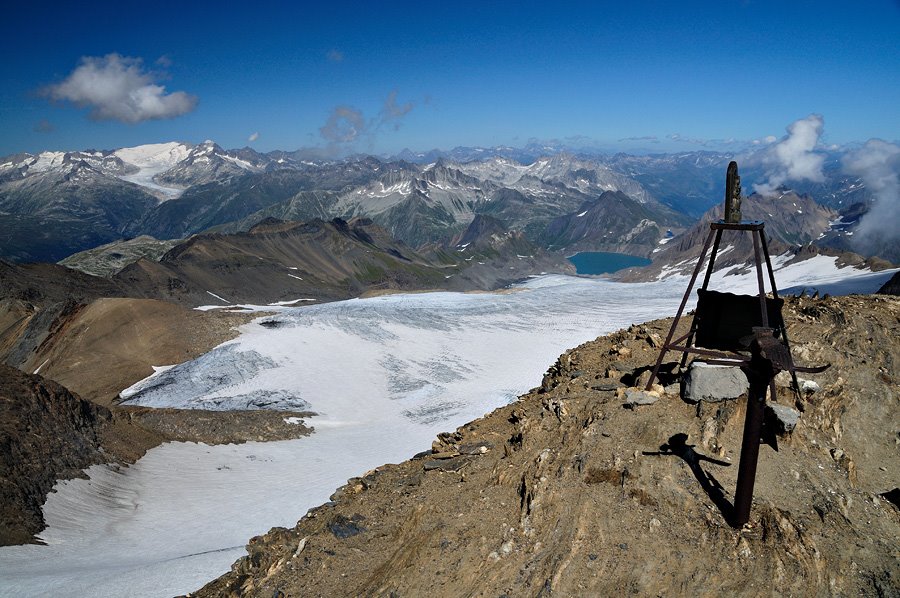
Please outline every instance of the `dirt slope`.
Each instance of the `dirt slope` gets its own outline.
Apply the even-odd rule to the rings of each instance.
[[[625,408],[615,386],[629,383],[656,357],[653,334],[665,334],[669,322],[658,321],[598,339],[565,353],[546,375],[543,384],[512,404],[438,438],[431,451],[398,465],[386,465],[349,481],[324,505],[308,512],[293,529],[276,528],[250,541],[247,556],[235,563],[231,572],[198,591],[197,596],[416,596],[793,595],[797,596],[900,595],[900,512],[895,504],[900,468],[900,299],[872,296],[789,301],[785,311],[796,359],[803,364],[833,362],[831,370],[813,377],[822,389],[799,400],[782,388],[778,401],[804,410],[793,433],[776,437],[778,448],[761,447],[751,527],[737,531],[726,523],[736,479],[743,422],[743,400],[693,405],[670,393],[653,405]],[[687,445],[677,445],[678,434],[687,434]]]
[[[33,372],[38,369],[41,375],[54,380],[93,402],[108,406],[121,390],[153,373],[152,366],[180,363],[192,359],[237,335],[236,326],[251,320],[251,315],[216,312],[198,312],[175,304],[147,299],[104,298],[79,306],[55,322],[50,334],[34,351],[21,366],[24,371]]]

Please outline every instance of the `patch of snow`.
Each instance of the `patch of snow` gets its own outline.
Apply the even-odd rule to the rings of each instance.
[[[167,142],[169,143],[148,144],[116,150],[114,154],[124,162],[142,168],[159,168],[168,169],[188,157],[191,150],[189,146],[176,142]]]
[[[206,293],[219,300],[227,304],[231,303],[227,300],[218,295],[207,290]]]
[[[588,211],[584,211],[580,213],[575,217],[582,217],[586,215]]]
[[[288,276],[299,280],[303,280],[303,278],[299,276],[292,274],[287,274]]]
[[[220,157],[246,170],[256,170],[256,168],[249,162],[245,160],[225,154],[221,154]]]
[[[283,418],[284,422],[288,424],[294,425],[298,425],[303,423],[304,422],[303,418],[293,416],[291,417]]]
[[[45,365],[49,362],[49,358],[42,363],[33,371],[33,375],[37,375]]]
[[[29,166],[29,171],[42,172],[61,166],[65,157],[65,152],[47,151],[49,152],[41,152]]]
[[[119,176],[118,178],[147,188],[160,194],[164,201],[178,197],[183,193],[184,188],[161,186],[154,181],[155,176],[170,169],[190,155],[190,147],[184,144],[175,142],[156,144],[149,144],[116,150],[113,154],[126,163],[139,168],[138,172]]]
[[[279,301],[267,304],[267,306],[286,306],[293,305],[299,302],[311,302],[317,300],[314,298],[298,298],[300,299],[291,300]]]

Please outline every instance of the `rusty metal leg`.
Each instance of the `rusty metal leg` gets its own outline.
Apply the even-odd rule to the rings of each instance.
[[[762,261],[760,255],[759,240],[762,239],[763,246],[765,246],[762,230],[751,231],[753,243],[759,294],[761,306],[761,316],[762,326],[768,328],[768,312],[762,272]],[[777,389],[774,377],[769,382],[769,389],[771,393],[771,401],[777,401]],[[771,272],[771,265],[767,263],[769,265],[770,281],[774,283],[774,276]]]
[[[650,377],[646,386],[646,390],[650,390],[658,374],[659,369],[666,353],[667,353],[674,334],[699,273],[715,232],[711,229],[702,249],[698,261],[674,319]]]
[[[709,262],[701,289],[706,291],[713,271],[715,261],[722,236],[722,229],[716,229],[716,231]],[[691,347],[697,327],[697,320],[695,316],[684,345],[686,347]],[[680,367],[684,368],[686,364],[688,355],[688,351],[683,351],[680,361]]]
[[[753,243],[758,286],[759,295],[761,310],[761,321],[763,327],[769,327],[766,299],[766,293],[764,287],[762,272],[762,267],[759,244],[758,237],[759,231],[751,231]]]
[[[710,259],[701,289],[706,290],[713,271],[715,261],[722,236],[723,229],[716,229],[715,238],[711,254],[710,255]],[[701,254],[701,262],[703,257]]]
[[[768,249],[767,242],[765,238],[764,228],[759,231],[760,239],[767,267],[770,283],[772,289],[773,297],[777,299],[778,297],[778,293],[773,270]]]
[[[748,373],[748,378],[751,378],[740,458],[737,483],[735,493],[734,518],[733,523],[734,527],[741,527],[749,521],[751,507],[760,446],[761,429],[764,417],[765,399],[769,381],[763,376]]]
[[[766,263],[773,295],[774,298],[778,299],[778,293],[767,244],[764,231],[760,231],[762,248]],[[782,318],[780,330],[784,344],[790,351],[790,346],[785,323]],[[800,389],[799,384],[795,370],[791,369],[790,372],[792,379],[795,394],[799,399],[800,393]],[[773,394],[774,396],[774,387]]]

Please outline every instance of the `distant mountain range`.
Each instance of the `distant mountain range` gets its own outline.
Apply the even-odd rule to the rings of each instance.
[[[146,235],[162,240],[182,239],[204,231],[241,232],[269,217],[285,220],[369,218],[412,248],[448,242],[463,231],[479,215],[489,216],[542,248],[568,252],[584,250],[621,251],[649,257],[666,236],[679,233],[723,197],[723,171],[731,155],[713,152],[649,155],[576,155],[557,145],[530,145],[523,148],[456,148],[448,152],[402,153],[391,160],[362,155],[343,160],[316,159],[304,151],[259,153],[251,149],[225,150],[210,140],[196,145],[173,142],[112,150],[19,154],[0,159],[0,257],[14,261],[57,261],[72,254],[115,241]],[[869,195],[859,180],[840,175],[838,159],[832,157],[826,164],[827,181],[814,185],[811,194],[818,202],[857,218]],[[743,172],[745,182],[763,178],[752,166]],[[841,247],[840,235],[832,235],[825,241]]]

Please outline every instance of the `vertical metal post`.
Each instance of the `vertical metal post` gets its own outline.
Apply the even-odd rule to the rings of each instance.
[[[740,527],[747,523],[749,519],[758,460],[762,425],[764,417],[765,399],[769,384],[769,380],[764,376],[747,371],[750,382],[746,415],[741,450],[737,482],[735,493],[734,518],[734,527]]]
[[[748,378],[749,386],[747,407],[735,495],[733,526],[738,527],[745,525],[749,520],[758,461],[762,425],[764,419],[766,394],[785,358],[783,353],[787,353],[787,360],[790,361],[790,353],[773,337],[771,328],[754,328],[755,337],[751,345],[752,356],[749,364],[742,368]]]

